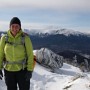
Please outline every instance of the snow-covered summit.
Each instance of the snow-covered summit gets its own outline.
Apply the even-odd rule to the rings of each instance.
[[[57,30],[53,30],[48,32],[51,34],[62,34],[67,36],[70,35],[84,35],[84,33],[81,33],[81,32],[68,29],[61,29]]]
[[[51,29],[53,30],[46,28],[44,29],[30,29],[30,30],[28,29],[24,29],[24,33],[25,32],[31,35],[37,35],[35,34],[42,35],[53,35],[62,34],[66,36],[73,35],[77,35],[75,36],[82,35],[88,35],[88,34],[77,31],[76,31],[69,29]]]

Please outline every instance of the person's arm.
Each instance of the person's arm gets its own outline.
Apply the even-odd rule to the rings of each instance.
[[[33,65],[34,61],[33,50],[32,43],[29,37],[30,36],[26,36],[25,40],[25,44],[27,55],[27,70],[32,72],[33,71],[33,67],[34,63]]]
[[[4,53],[5,41],[5,36],[2,36],[0,42],[0,71],[3,67],[3,65]]]

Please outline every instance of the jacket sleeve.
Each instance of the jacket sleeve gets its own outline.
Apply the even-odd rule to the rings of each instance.
[[[3,67],[3,65],[4,53],[5,42],[5,38],[6,37],[2,36],[0,42],[0,71]]]
[[[27,70],[29,71],[33,71],[34,59],[33,52],[33,48],[32,43],[29,36],[26,36],[25,40],[25,44],[27,56]]]

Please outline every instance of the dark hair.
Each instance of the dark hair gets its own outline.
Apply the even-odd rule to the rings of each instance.
[[[21,22],[19,18],[17,17],[13,17],[10,22],[10,27],[12,24],[16,24],[20,25],[20,29],[21,27]]]

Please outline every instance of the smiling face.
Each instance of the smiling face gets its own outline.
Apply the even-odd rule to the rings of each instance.
[[[18,35],[17,34],[20,30],[20,25],[18,24],[12,24],[10,27],[11,34],[14,36]]]

